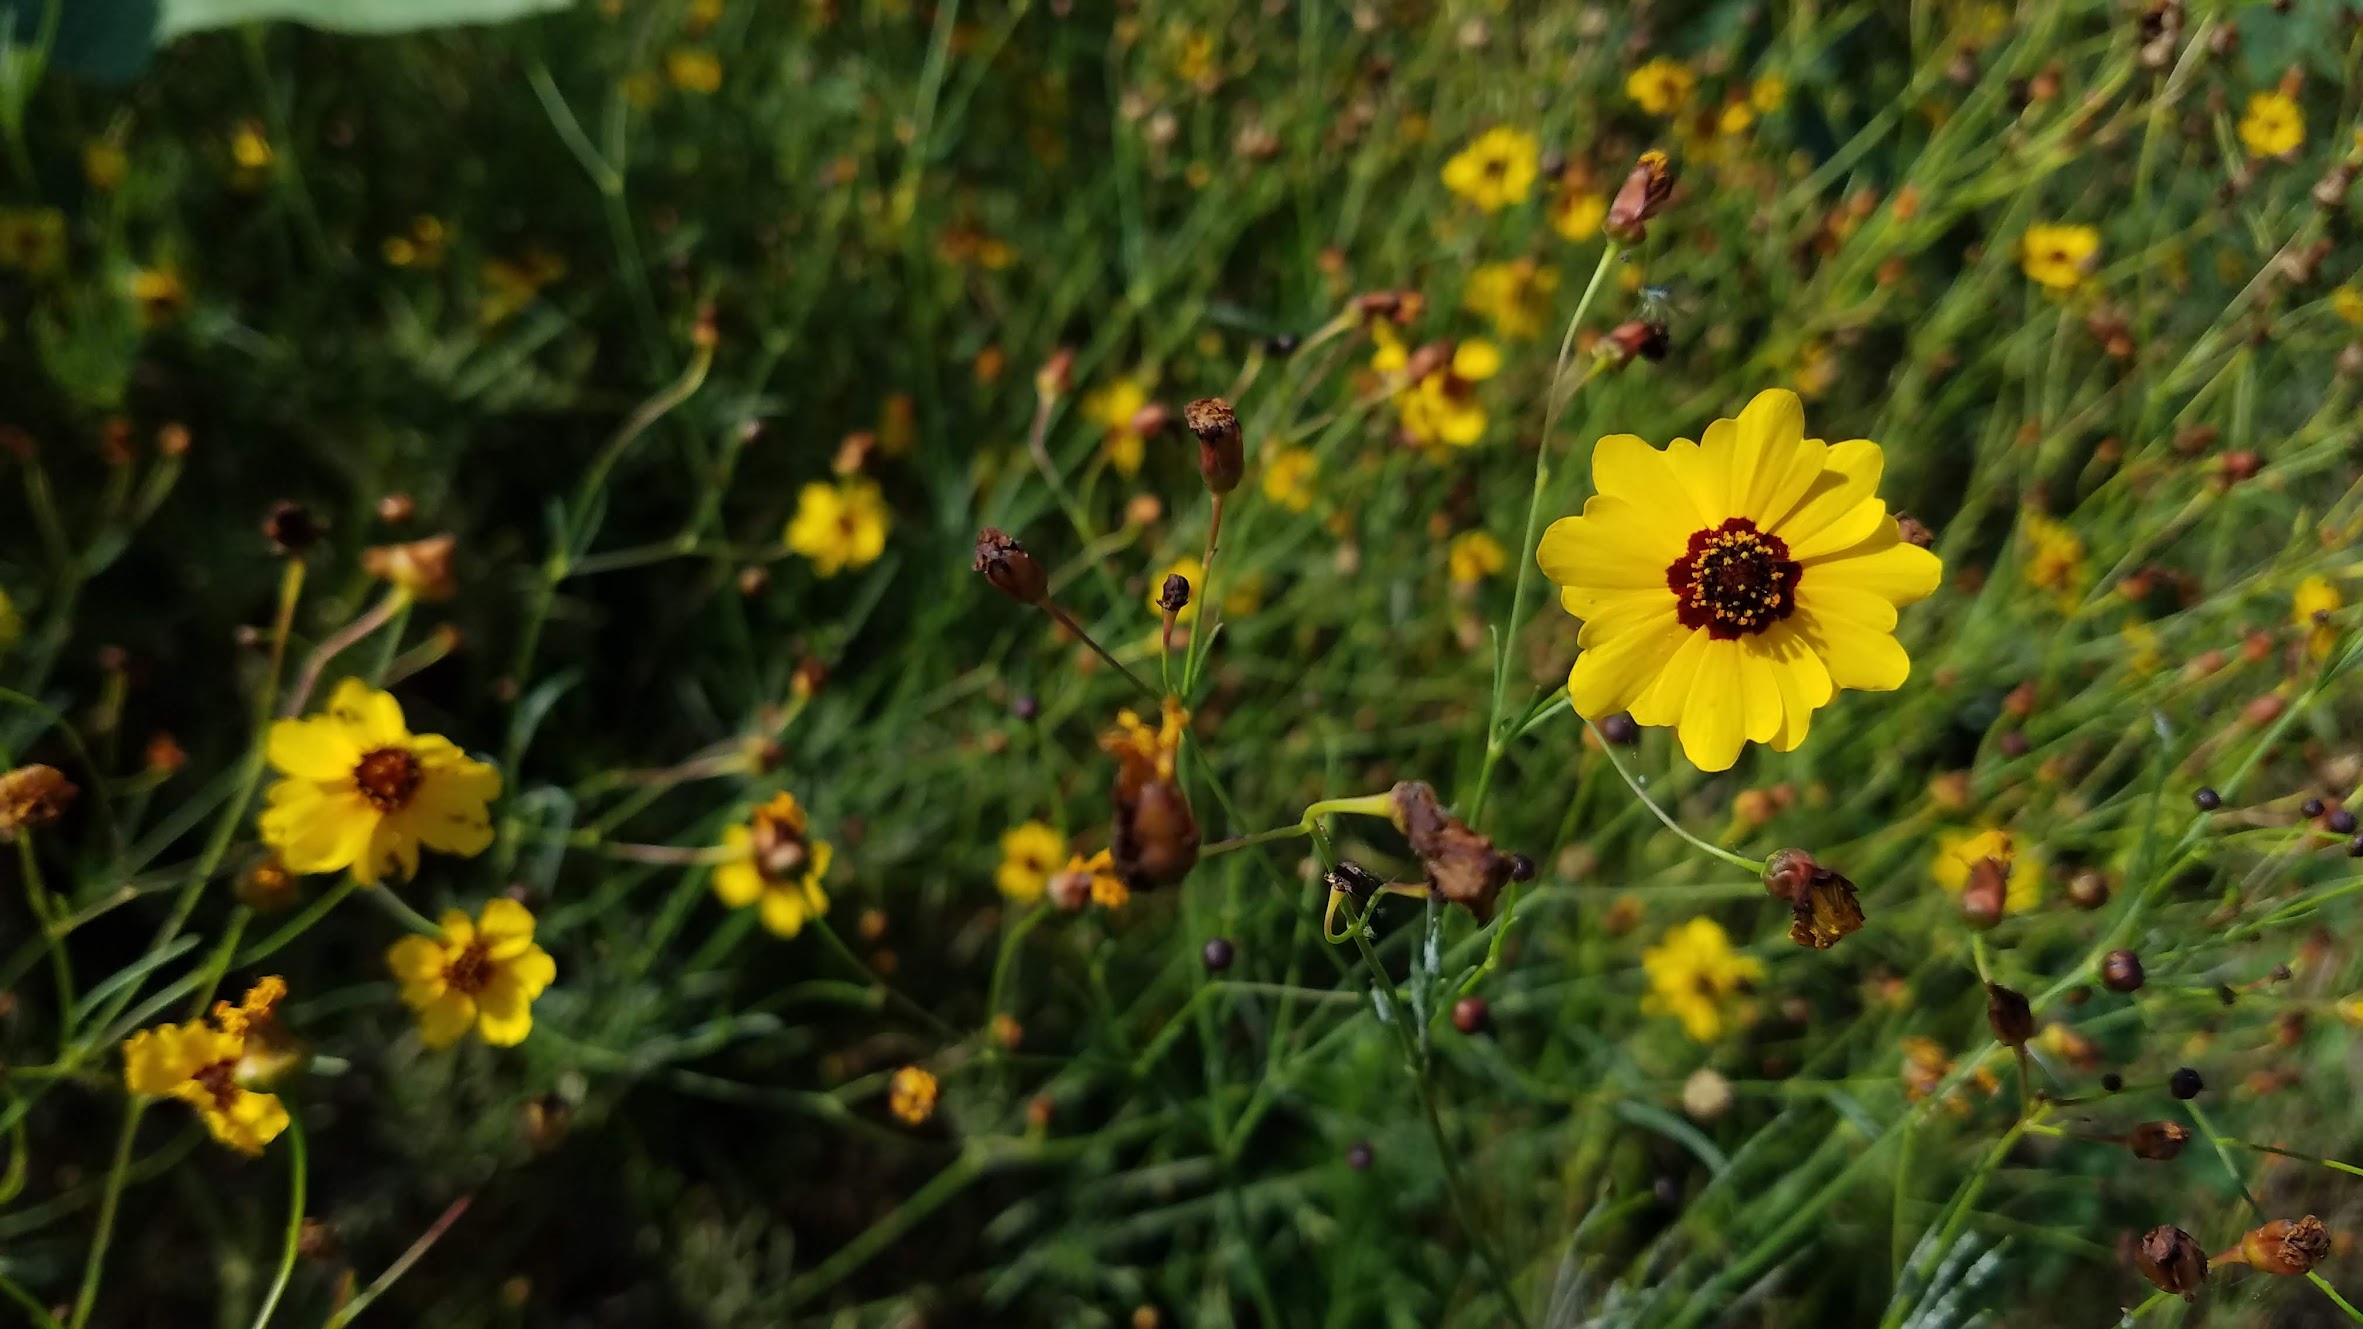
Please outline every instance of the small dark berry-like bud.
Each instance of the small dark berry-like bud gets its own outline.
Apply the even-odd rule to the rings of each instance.
[[[1990,1026],[1997,1040],[2014,1048],[2021,1047],[2034,1035],[2034,1022],[2030,1003],[2023,994],[1998,984],[1987,983],[1989,998],[1987,1014]]]
[[[1520,853],[1510,855],[1510,880],[1522,883],[1532,880],[1536,871],[1536,865],[1530,856]]]
[[[2207,1279],[2208,1257],[2189,1233],[2171,1225],[2160,1225],[2142,1237],[2136,1262],[2144,1276],[2161,1290],[2182,1295],[2187,1300],[2195,1299],[2196,1291]]]
[[[1023,721],[1031,721],[1037,718],[1040,712],[1039,699],[1032,694],[1022,694],[1011,702],[1011,713],[1017,718]]]
[[[2178,1100],[2188,1101],[2196,1097],[2204,1087],[2202,1077],[2194,1068],[2182,1067],[2171,1072],[2168,1081],[2168,1088],[2171,1096]]]
[[[2100,1085],[2104,1092],[2115,1093],[2122,1090],[2124,1083],[2122,1075],[2112,1071],[2103,1074],[2100,1078]]]
[[[1637,358],[1655,363],[1664,359],[1670,347],[1669,328],[1662,322],[1651,320],[1631,320],[1615,326],[1600,342],[1600,355],[1609,367],[1621,366]]]
[[[1202,962],[1207,970],[1218,973],[1228,970],[1236,956],[1233,943],[1225,938],[1217,937],[1206,942],[1202,949]]]
[[[2202,787],[2193,794],[2193,801],[2200,810],[2212,812],[2220,808],[2222,804],[2221,795],[2211,787]]]
[[[1184,422],[1198,440],[1200,469],[1210,491],[1218,495],[1227,494],[1237,487],[1244,474],[1243,435],[1234,409],[1228,401],[1217,397],[1193,400],[1184,409]]]
[[[2071,901],[2080,909],[2093,910],[2101,908],[2108,902],[2111,893],[2107,877],[2097,869],[2085,868],[2073,873],[2068,884],[2068,894]]]
[[[2128,1135],[2127,1146],[2137,1158],[2152,1161],[2166,1161],[2174,1159],[2181,1151],[2190,1138],[2190,1130],[2176,1123],[2160,1121],[2138,1123]]]
[[[1474,1036],[1486,1030],[1490,1024],[1490,1011],[1488,1002],[1481,996],[1470,995],[1459,999],[1453,1007],[1451,1016],[1454,1026],[1461,1034]]]
[[[2326,826],[2333,834],[2350,835],[2358,831],[2358,820],[2356,814],[2347,808],[2341,807],[2330,812],[2326,819]]]
[[[282,501],[273,505],[263,522],[263,532],[275,552],[284,555],[300,555],[313,546],[322,534],[322,527],[306,508],[292,502]]]
[[[1267,338],[1264,344],[1264,349],[1267,354],[1275,356],[1286,356],[1294,353],[1301,343],[1301,339],[1294,333],[1280,333]]]
[[[981,574],[995,587],[1023,605],[1040,604],[1048,592],[1048,576],[1038,562],[1014,539],[998,529],[988,527],[980,532],[975,542],[973,570]]]
[[[1611,236],[1625,244],[1638,244],[1646,236],[1646,222],[1661,211],[1671,194],[1673,183],[1670,160],[1663,151],[1652,150],[1642,153],[1613,199],[1604,220],[1605,228]]]
[[[1168,613],[1177,613],[1191,602],[1191,587],[1187,578],[1179,573],[1171,573],[1163,580],[1158,602],[1160,608]]]
[[[1601,721],[1598,726],[1600,737],[1607,743],[1618,746],[1635,746],[1641,738],[1640,727],[1627,713],[1619,712]]]
[[[2128,993],[2138,990],[2145,981],[2144,969],[2137,953],[2129,949],[2117,949],[2108,953],[2101,963],[2101,974],[2103,985],[2115,992]]]
[[[2321,798],[2315,797],[2310,797],[2303,802],[2300,809],[2302,816],[2308,819],[2322,817],[2327,807]]]
[[[1367,1140],[1358,1140],[1351,1145],[1347,1151],[1346,1160],[1349,1167],[1358,1172],[1368,1170],[1373,1163],[1373,1149]]]

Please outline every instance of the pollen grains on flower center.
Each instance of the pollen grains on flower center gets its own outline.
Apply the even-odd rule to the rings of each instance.
[[[1714,640],[1728,640],[1763,632],[1793,612],[1803,565],[1789,558],[1788,546],[1779,537],[1760,531],[1750,519],[1735,517],[1691,535],[1685,553],[1667,566],[1667,585],[1678,597],[1677,618],[1685,628],[1706,630]]]
[[[470,996],[476,995],[488,985],[493,975],[493,965],[487,948],[481,940],[471,942],[446,963],[443,974],[444,980],[452,989]]]
[[[383,811],[393,811],[406,806],[422,781],[424,774],[418,757],[404,748],[390,747],[377,749],[364,754],[355,768],[353,777],[359,790],[374,806]]]

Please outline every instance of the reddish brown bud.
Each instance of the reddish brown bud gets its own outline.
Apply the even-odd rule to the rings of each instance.
[[[300,555],[312,547],[322,535],[324,529],[303,506],[292,502],[282,501],[273,505],[264,520],[262,529],[274,552],[284,555]]]
[[[2298,1220],[2276,1219],[2246,1233],[2237,1249],[2215,1257],[2218,1263],[2244,1262],[2259,1270],[2281,1276],[2301,1276],[2309,1272],[2331,1252],[2332,1238],[2325,1225],[2316,1216],[2308,1215]]]
[[[1963,918],[1973,927],[1982,929],[1994,927],[2005,916],[2009,868],[1999,860],[1987,857],[1972,865],[1960,902]]]
[[[1014,539],[998,529],[987,527],[978,534],[974,549],[973,570],[983,575],[989,583],[1021,604],[1032,605],[1041,603],[1047,594],[1049,578],[1038,562]]]
[[[1472,995],[1461,998],[1453,1007],[1451,1017],[1455,1028],[1464,1035],[1476,1035],[1489,1028],[1490,1016],[1489,1005],[1484,997]]]
[[[1932,546],[1934,539],[1933,532],[1924,524],[1917,519],[1907,514],[1898,514],[1897,519],[1900,537],[1904,542],[1924,549]]]
[[[1990,1028],[1998,1041],[2015,1048],[2023,1046],[2034,1034],[2033,1016],[2030,1003],[2024,994],[1998,984],[1986,984],[1989,998],[1987,1013]]]
[[[2168,1161],[2177,1157],[2191,1136],[2190,1130],[2176,1123],[2160,1121],[2138,1123],[2129,1134],[2126,1142],[2129,1149],[2137,1158],[2153,1161]]]
[[[1625,244],[1638,244],[1646,235],[1646,222],[1660,213],[1671,193],[1673,181],[1669,158],[1663,151],[1651,150],[1642,154],[1612,200],[1603,225],[1611,236]]]
[[[2188,1233],[2171,1225],[2162,1225],[2153,1229],[2142,1238],[2137,1253],[2137,1265],[2148,1280],[2163,1291],[2182,1295],[2187,1301],[2195,1299],[2196,1292],[2206,1281],[2209,1262],[2204,1252]]]
[[[2144,970],[2138,955],[2130,949],[2119,949],[2108,952],[2101,964],[2102,984],[2114,992],[2129,993],[2141,988],[2145,980]]]
[[[1513,865],[1510,857],[1497,851],[1492,841],[1445,812],[1429,785],[1410,780],[1397,784],[1391,792],[1392,818],[1422,862],[1428,882],[1441,899],[1468,907],[1479,919],[1489,918],[1496,894],[1509,880]]]
[[[1218,495],[1227,494],[1237,487],[1244,475],[1244,457],[1242,432],[1233,407],[1223,398],[1203,398],[1189,402],[1184,411],[1185,424],[1198,440],[1200,470],[1210,491]]]
[[[1063,396],[1071,390],[1076,353],[1073,349],[1063,347],[1058,349],[1044,362],[1035,375],[1035,385],[1038,396],[1047,399],[1054,399]]]
[[[1167,574],[1161,586],[1158,601],[1159,608],[1170,614],[1177,614],[1191,602],[1192,588],[1188,578],[1179,572]]]

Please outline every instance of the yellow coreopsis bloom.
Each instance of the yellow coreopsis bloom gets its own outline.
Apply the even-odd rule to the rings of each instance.
[[[1598,193],[1581,189],[1564,189],[1554,198],[1549,211],[1550,224],[1561,237],[1572,242],[1588,241],[1599,233],[1608,211],[1608,200]]]
[[[488,1045],[506,1047],[523,1042],[532,1028],[531,1004],[555,978],[555,961],[534,942],[535,917],[521,904],[503,896],[488,901],[475,921],[456,908],[442,914],[439,937],[407,936],[389,948],[386,961],[400,985],[401,1000],[418,1014],[422,1042],[431,1049],[456,1044],[472,1027]]]
[[[1804,740],[1811,714],[1844,688],[1891,691],[1906,681],[1910,660],[1893,635],[1898,609],[1933,592],[1943,571],[1935,555],[1906,542],[1876,491],[1884,463],[1879,444],[1859,439],[1833,445],[1805,437],[1802,403],[1792,391],[1760,392],[1738,418],[1714,421],[1700,443],[1678,438],[1662,452],[1631,434],[1602,438],[1591,459],[1596,494],[1579,515],[1554,521],[1537,548],[1538,564],[1561,589],[1564,608],[1584,620],[1568,687],[1575,710],[1593,720],[1626,710],[1641,724],[1676,727],[1685,753],[1701,770],[1727,770],[1751,740],[1788,752]]]
[[[1785,104],[1788,91],[1787,81],[1779,75],[1765,75],[1754,81],[1750,88],[1748,99],[1754,110],[1760,114],[1771,114],[1781,109]]]
[[[1688,103],[1696,84],[1696,75],[1686,64],[1668,57],[1652,58],[1629,75],[1625,85],[1628,96],[1649,115],[1665,115],[1675,112]]]
[[[1080,404],[1081,414],[1103,428],[1102,453],[1120,475],[1129,478],[1137,474],[1145,458],[1145,438],[1136,426],[1137,416],[1151,401],[1146,385],[1138,378],[1127,376],[1117,378],[1086,395]]]
[[[798,510],[786,529],[786,546],[811,561],[816,575],[827,579],[847,570],[858,570],[876,561],[883,553],[890,517],[877,484],[865,479],[851,478],[834,485],[822,482],[807,483],[800,492]]]
[[[1040,898],[1051,874],[1066,852],[1066,839],[1054,828],[1041,821],[1028,821],[1006,831],[1001,836],[1002,861],[996,872],[996,885],[1004,896],[1017,903],[1029,904]]]
[[[807,919],[825,914],[829,900],[820,885],[832,862],[832,845],[810,837],[806,813],[793,795],[782,791],[754,811],[748,824],[729,827],[724,832],[725,861],[715,867],[712,879],[714,890],[725,905],[736,909],[760,902],[760,919],[766,929],[782,938],[797,936]]]
[[[1264,466],[1261,482],[1263,495],[1273,503],[1294,512],[1306,512],[1313,504],[1315,495],[1312,483],[1318,471],[1318,459],[1309,449],[1286,446],[1273,454]]]
[[[2252,94],[2237,128],[2238,136],[2250,154],[2256,157],[2275,157],[2295,152],[2304,143],[2305,129],[2301,109],[2292,97],[2276,89]]]
[[[2082,284],[2097,267],[2100,237],[2096,229],[2083,225],[2038,224],[2029,227],[2020,240],[2020,264],[2025,275],[2050,291],[2066,292]]]
[[[482,852],[493,840],[488,804],[501,793],[501,776],[492,766],[469,757],[446,737],[409,732],[398,701],[352,678],[339,684],[322,715],[274,722],[265,740],[267,760],[283,776],[268,789],[259,833],[289,871],[304,874],[350,870],[366,886],[394,872],[406,881],[415,875],[422,847],[467,858]]]
[[[1724,929],[1713,920],[1702,916],[1669,930],[1658,945],[1643,951],[1642,964],[1652,989],[1643,1004],[1644,1012],[1675,1015],[1691,1039],[1704,1043],[1718,1040],[1727,1026],[1745,1024],[1752,1018],[1752,1004],[1745,999],[1750,986],[1765,975],[1762,961],[1734,950]]]
[[[1487,411],[1476,395],[1474,385],[1499,373],[1502,355],[1491,342],[1472,338],[1457,345],[1449,362],[1399,391],[1395,397],[1400,426],[1411,439],[1429,447],[1468,447],[1480,441],[1490,420]]]
[[[246,1154],[257,1154],[288,1125],[289,1115],[277,1096],[249,1088],[249,1035],[267,1020],[286,991],[284,981],[271,976],[260,981],[236,1008],[225,1002],[217,1003],[206,1020],[162,1025],[136,1033],[122,1045],[125,1085],[131,1093],[180,1099],[196,1108],[214,1139]]]
[[[153,328],[177,318],[189,304],[189,293],[176,268],[168,264],[133,271],[128,284],[130,297],[137,309],[141,327]]]
[[[1965,888],[1976,865],[1986,859],[1994,859],[2008,875],[2004,910],[2013,916],[2033,909],[2040,903],[2044,870],[2042,856],[2032,845],[2022,845],[2007,829],[1999,828],[1949,830],[1940,834],[1938,848],[1929,868],[1933,878],[1947,893],[1958,896]]]
[[[1497,126],[1486,131],[1445,163],[1441,179],[1448,189],[1489,214],[1525,201],[1530,195],[1539,171],[1540,147],[1533,134],[1509,126]]]
[[[1471,530],[1454,537],[1448,549],[1448,563],[1449,579],[1456,584],[1473,584],[1501,571],[1507,564],[1507,553],[1496,539],[1483,530]]]
[[[1561,279],[1556,269],[1525,258],[1512,262],[1482,264],[1470,274],[1462,296],[1464,308],[1489,320],[1498,336],[1508,339],[1530,339],[1541,333],[1552,315],[1553,297]]]
[[[2301,582],[2293,595],[2292,621],[2306,632],[2308,654],[2315,659],[2327,658],[2339,638],[2339,630],[2324,620],[2343,606],[2343,598],[2335,585],[2326,577],[2314,575]]]
[[[889,1082],[889,1108],[894,1116],[908,1125],[917,1126],[927,1121],[935,1110],[939,1095],[939,1081],[933,1074],[918,1066],[905,1066],[895,1072]]]
[[[723,70],[721,61],[713,51],[702,48],[680,48],[668,52],[664,59],[667,78],[675,88],[692,94],[705,95],[717,92],[722,82]]]
[[[2022,514],[2022,530],[2026,543],[2023,561],[2024,576],[2029,584],[2053,593],[2063,608],[2072,608],[2079,597],[2085,574],[2085,545],[2070,528],[2030,508]]]

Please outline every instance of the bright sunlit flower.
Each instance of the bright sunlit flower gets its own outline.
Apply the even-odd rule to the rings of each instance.
[[[810,838],[807,815],[793,795],[782,791],[754,811],[748,824],[729,827],[724,833],[725,860],[714,868],[711,881],[717,897],[731,909],[760,904],[760,919],[767,930],[784,939],[798,934],[807,920],[825,914],[829,902],[821,884],[832,862],[831,844]]]
[[[2310,657],[2318,660],[2327,658],[2338,641],[2340,631],[2326,620],[2343,606],[2343,599],[2337,587],[2326,577],[2315,575],[2307,578],[2299,584],[2293,595],[2292,616],[2294,623],[2306,632],[2307,649]]]
[[[1501,571],[1507,564],[1506,552],[1498,541],[1484,530],[1471,530],[1454,537],[1448,549],[1449,579],[1455,584],[1472,585]]]
[[[1569,188],[1557,194],[1550,205],[1549,220],[1554,230],[1563,238],[1572,242],[1588,241],[1599,233],[1608,210],[1608,199],[1590,190]]]
[[[422,847],[467,858],[482,852],[493,840],[488,804],[501,793],[501,776],[491,765],[472,759],[444,736],[410,733],[397,700],[353,678],[339,684],[322,714],[274,722],[265,742],[268,761],[283,776],[268,789],[259,832],[288,870],[304,875],[349,869],[366,886],[394,873],[406,881],[415,875]]]
[[[918,1066],[905,1066],[895,1071],[889,1082],[889,1108],[893,1115],[907,1125],[916,1126],[925,1123],[934,1113],[939,1095],[939,1082],[935,1075]]]
[[[2020,240],[2020,264],[2025,275],[2050,291],[2065,292],[2080,286],[2097,268],[2100,239],[2099,231],[2087,225],[2038,224],[2029,227]]]
[[[1552,318],[1554,296],[1560,281],[1558,270],[1528,258],[1511,262],[1482,264],[1472,271],[1464,288],[1463,307],[1489,320],[1498,336],[1513,340],[1530,339],[1540,334]]]
[[[2304,142],[2305,128],[2301,109],[2292,97],[2276,89],[2252,94],[2237,127],[2238,136],[2250,154],[2256,157],[2276,157],[2295,152]]]
[[[1103,429],[1102,453],[1120,475],[1129,478],[1137,474],[1145,459],[1145,438],[1136,423],[1141,411],[1151,403],[1146,385],[1140,379],[1127,376],[1117,378],[1085,395],[1080,404],[1081,413]]]
[[[249,1155],[257,1154],[288,1125],[289,1115],[277,1096],[248,1087],[253,1080],[249,1045],[273,1018],[273,1009],[287,992],[283,980],[270,976],[257,983],[236,1007],[219,1001],[205,1020],[162,1025],[133,1034],[122,1046],[125,1087],[134,1094],[178,1098],[195,1108],[215,1140]]]
[[[1539,172],[1540,147],[1533,134],[1509,126],[1497,126],[1486,131],[1444,165],[1441,179],[1449,190],[1490,214],[1528,199]]]
[[[1625,86],[1628,96],[1647,113],[1653,115],[1668,115],[1680,109],[1688,103],[1697,82],[1695,73],[1683,62],[1661,56],[1652,59],[1633,71],[1628,77]]]
[[[2034,587],[2052,592],[2063,608],[2072,608],[2079,597],[2085,578],[2085,545],[2069,527],[2029,508],[2021,515],[2021,532],[2024,538],[2023,573],[2027,582]]]
[[[1295,512],[1309,511],[1315,499],[1313,481],[1318,471],[1318,459],[1311,450],[1297,447],[1284,447],[1272,455],[1264,465],[1261,482],[1263,494],[1271,503]]]
[[[1743,1025],[1753,1019],[1753,1004],[1746,999],[1748,991],[1766,972],[1761,960],[1734,950],[1724,929],[1713,920],[1702,916],[1668,930],[1659,945],[1645,949],[1641,960],[1652,990],[1643,1003],[1644,1012],[1676,1016],[1691,1039],[1705,1044],[1719,1039],[1727,1027]]]
[[[1929,870],[1934,880],[1947,892],[1957,897],[1965,889],[1978,862],[1991,858],[2007,873],[2006,914],[2017,915],[2030,911],[2040,903],[2045,864],[2035,846],[2021,844],[2008,830],[1997,827],[1976,830],[1956,829],[1942,832]]]
[[[784,536],[788,548],[810,560],[817,575],[826,579],[846,570],[858,570],[876,561],[883,553],[890,517],[877,484],[855,476],[835,484],[810,482],[800,490],[798,508]]]
[[[1040,898],[1050,876],[1067,852],[1065,838],[1054,828],[1040,821],[1028,821],[1005,831],[1001,837],[1002,861],[996,872],[996,884],[1002,895],[1016,903],[1029,904]]]
[[[1751,740],[1789,752],[1805,739],[1811,714],[1844,688],[1887,692],[1903,685],[1910,661],[1893,634],[1899,608],[1933,592],[1943,571],[1936,556],[1905,541],[1876,490],[1884,465],[1880,446],[1864,439],[1830,445],[1804,437],[1803,405],[1792,391],[1760,392],[1736,420],[1716,420],[1698,443],[1679,438],[1661,452],[1634,435],[1608,436],[1597,443],[1592,461],[1596,491],[1581,515],[1554,521],[1537,548],[1538,565],[1562,590],[1562,605],[1584,621],[1568,688],[1575,710],[1595,721],[1625,710],[1640,724],[1676,727],[1684,752],[1701,770],[1727,770]]]
[[[435,1050],[453,1045],[473,1027],[488,1045],[506,1047],[523,1042],[532,1028],[531,1004],[555,978],[554,960],[534,942],[535,917],[521,904],[503,896],[488,900],[473,923],[461,909],[448,910],[441,916],[439,937],[405,936],[386,952],[388,965],[399,983],[401,1000],[418,1014],[422,1043]]]

